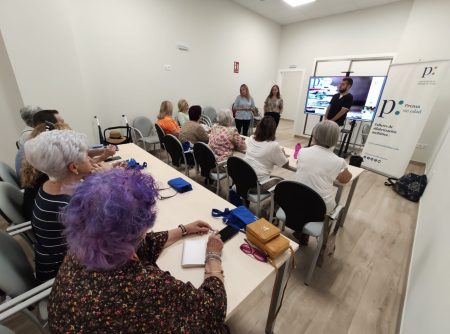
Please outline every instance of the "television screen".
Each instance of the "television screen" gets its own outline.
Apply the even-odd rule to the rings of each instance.
[[[350,92],[354,98],[352,106],[347,114],[347,119],[369,121],[373,121],[375,114],[384,86],[386,78],[385,76],[352,76],[353,82]],[[334,94],[338,93],[339,84],[345,76],[337,76],[335,77],[311,77],[309,82],[308,91],[305,109],[306,114],[324,115],[330,101]]]

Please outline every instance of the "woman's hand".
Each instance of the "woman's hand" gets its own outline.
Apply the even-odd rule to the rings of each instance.
[[[185,225],[185,229],[186,228],[188,234],[204,234],[208,233],[211,228],[211,226],[207,223],[203,221],[199,220],[192,223]]]
[[[207,247],[206,251],[215,253],[220,254],[222,253],[223,245],[223,243],[218,234],[214,234],[216,235],[211,235],[208,240]]]
[[[104,160],[112,156],[116,153],[116,147],[113,145],[108,145],[104,150],[101,156],[103,160]]]
[[[92,167],[91,172],[93,173],[104,172],[109,170],[113,168],[111,164],[99,163],[92,163]]]

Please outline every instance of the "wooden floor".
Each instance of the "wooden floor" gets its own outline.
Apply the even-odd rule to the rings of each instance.
[[[311,240],[309,247],[301,247],[296,256],[297,267],[293,272],[286,293],[285,299],[275,326],[275,332],[280,334],[301,333],[330,333],[334,334],[343,333],[365,334],[376,333],[397,333],[403,300],[418,206],[396,195],[392,190],[384,185],[385,177],[368,171],[360,177],[344,227],[338,235],[335,256],[315,271],[312,286],[306,287],[303,282],[315,245],[315,240]],[[239,310],[227,323],[233,333],[264,333],[265,325],[274,277],[270,277],[240,306]],[[306,147],[307,139],[292,137],[293,122],[281,120],[277,133],[277,139],[283,146],[292,147],[299,141]],[[32,326],[18,316],[4,323],[18,333],[35,333]],[[409,171],[422,172],[424,167],[410,163]],[[283,170],[278,174],[289,179],[293,174]],[[346,198],[345,192],[342,198]]]

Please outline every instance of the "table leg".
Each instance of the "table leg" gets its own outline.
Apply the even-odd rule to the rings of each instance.
[[[288,265],[290,261],[290,256],[285,262],[278,270],[276,276],[272,293],[271,301],[269,309],[268,317],[266,323],[265,334],[273,334],[274,327],[276,318],[276,311],[279,306],[281,299],[283,283],[285,281],[285,277],[289,266]]]
[[[339,223],[341,227],[344,225],[345,219],[350,206],[355,189],[358,182],[359,178],[355,178],[357,179],[353,180],[349,193],[347,197],[346,203],[341,217],[340,216],[340,221]]]

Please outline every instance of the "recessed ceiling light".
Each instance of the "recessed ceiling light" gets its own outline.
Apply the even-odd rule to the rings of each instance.
[[[293,7],[297,7],[298,6],[314,2],[317,0],[285,0],[283,1]]]

